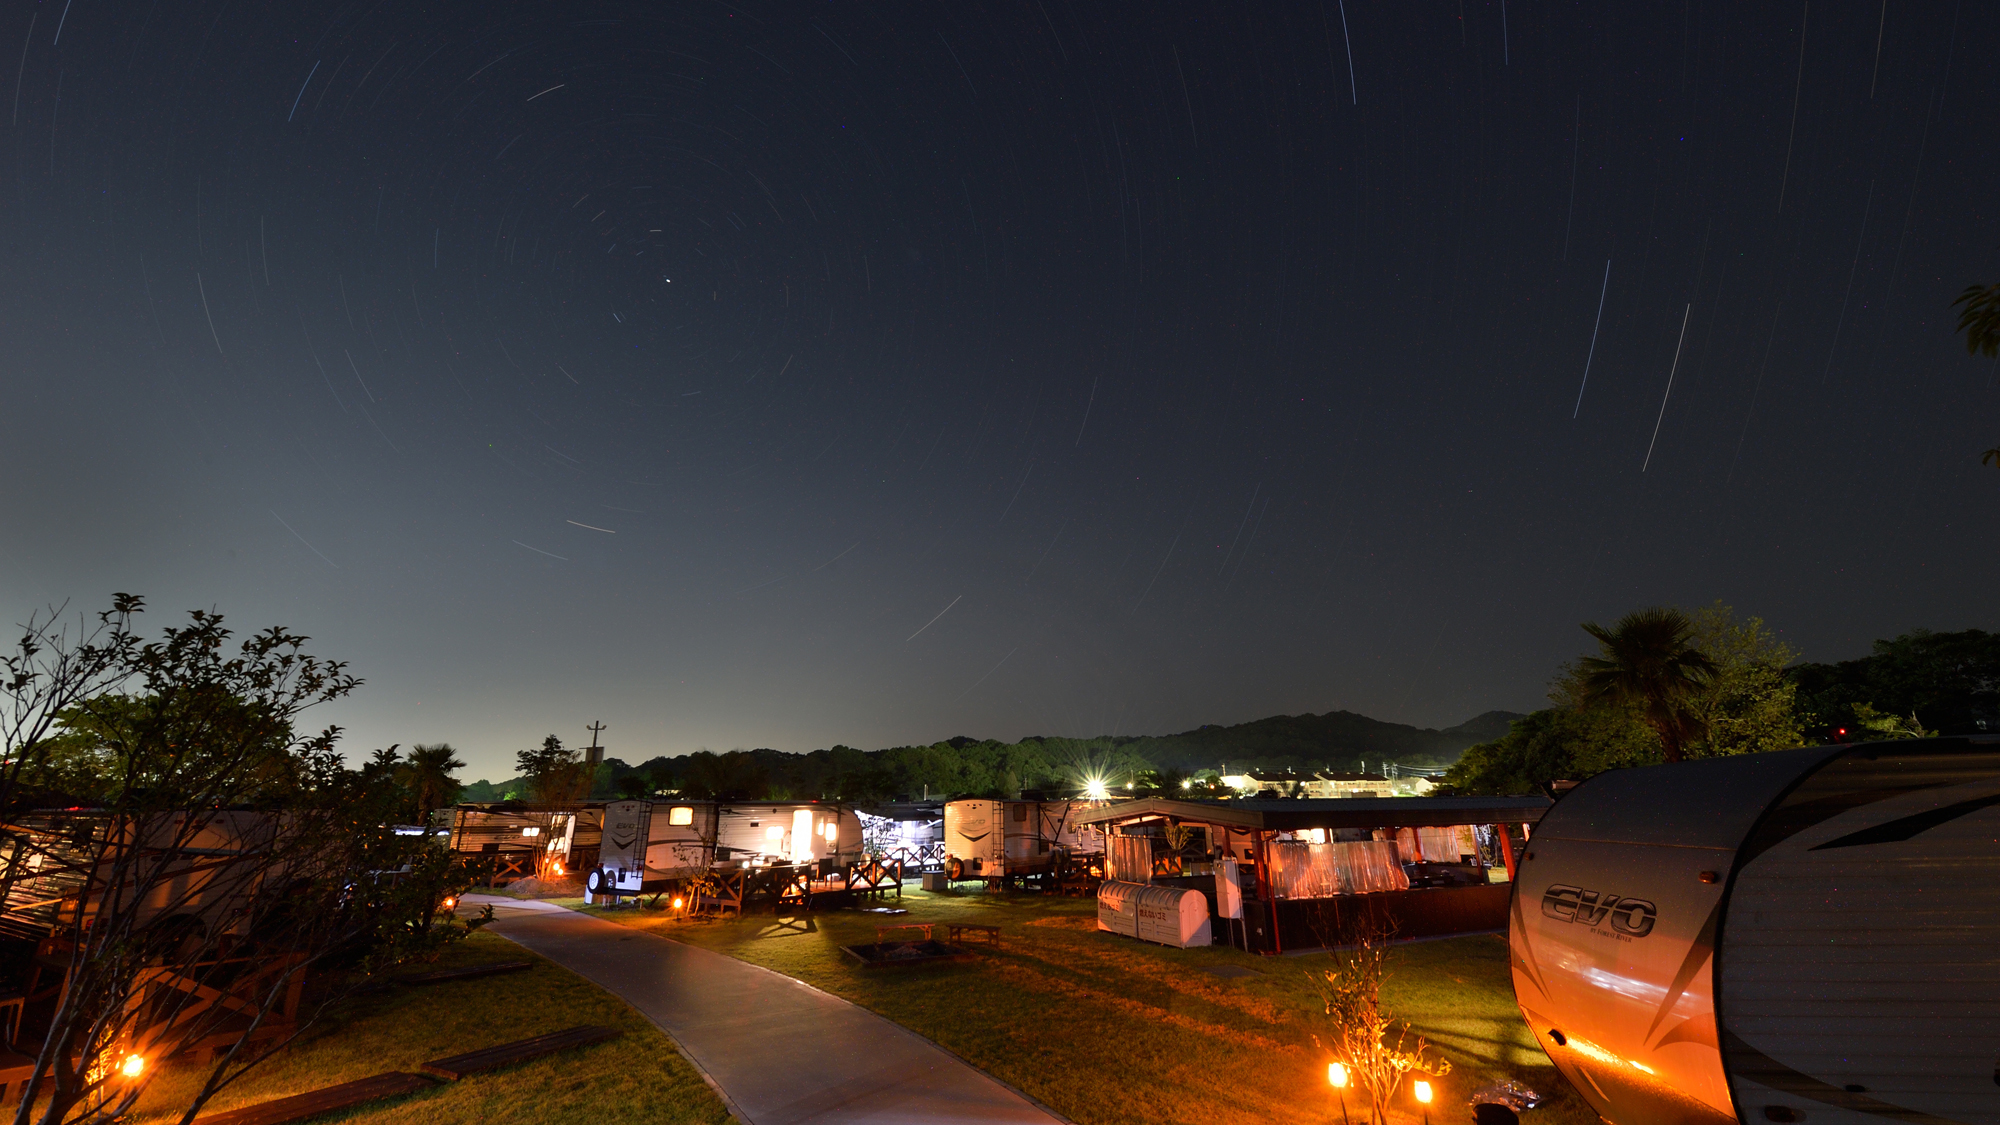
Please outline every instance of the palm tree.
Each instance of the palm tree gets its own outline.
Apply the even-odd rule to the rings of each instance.
[[[456,750],[447,743],[426,745],[420,744],[413,746],[403,767],[404,785],[412,791],[418,813],[418,823],[428,825],[432,811],[455,801],[461,786],[452,774],[467,764],[455,757]]]
[[[1969,285],[1954,302],[1953,306],[1962,306],[1957,329],[1964,333],[1968,354],[1992,357],[2000,356],[2000,283],[1992,286]],[[2000,446],[1987,450],[1982,456],[1982,463],[2000,467]]]
[[[1606,702],[1637,707],[1642,719],[1659,735],[1665,761],[1680,762],[1684,745],[1699,734],[1700,721],[1690,704],[1693,697],[1717,670],[1713,661],[1690,642],[1695,624],[1677,608],[1653,607],[1627,614],[1611,630],[1590,622],[1582,626],[1601,646],[1602,656],[1581,659],[1581,692],[1586,702]]]

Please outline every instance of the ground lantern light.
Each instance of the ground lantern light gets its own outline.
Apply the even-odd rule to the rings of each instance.
[[[143,1072],[145,1067],[145,1059],[141,1055],[134,1053],[126,1056],[122,1062],[119,1069],[122,1076],[128,1079],[138,1078]]]
[[[1413,1085],[1413,1093],[1417,1101],[1424,1106],[1424,1123],[1428,1125],[1428,1106],[1432,1100],[1433,1093],[1431,1085],[1428,1081],[1416,1080]]]
[[[1329,1062],[1328,1067],[1328,1081],[1336,1090],[1341,1104],[1343,1119],[1343,1125],[1350,1125],[1344,1099],[1344,1090],[1348,1083],[1348,1071],[1344,1064],[1337,1062]]]

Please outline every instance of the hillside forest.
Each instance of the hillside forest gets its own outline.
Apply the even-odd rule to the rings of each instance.
[[[798,755],[767,748],[653,757],[634,763],[610,756],[592,773],[554,734],[519,755],[519,776],[458,786],[452,796],[462,801],[597,799],[665,792],[744,799],[912,800],[1082,791],[1095,781],[1114,793],[1216,793],[1219,773],[1380,773],[1389,762],[1401,769],[1447,769],[1441,781],[1453,791],[1471,794],[1547,793],[1556,782],[1582,779],[1607,769],[1825,743],[2000,731],[2000,635],[1974,630],[1944,634],[1920,629],[1875,642],[1869,655],[1836,663],[1807,663],[1762,620],[1719,604],[1691,611],[1660,608],[1639,611],[1610,627],[1586,624],[1578,657],[1554,670],[1545,707],[1525,716],[1496,710],[1442,731],[1385,722],[1347,711],[1275,717],[1160,736],[1030,737],[1011,742],[967,737],[873,750],[839,745]],[[417,769],[428,780],[423,805],[437,807],[437,770]],[[377,753],[378,769],[399,769],[394,749]]]

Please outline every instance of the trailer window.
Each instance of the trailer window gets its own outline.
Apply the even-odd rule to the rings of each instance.
[[[669,815],[669,824],[673,826],[684,826],[691,825],[692,821],[693,809],[689,806],[679,806],[671,809]]]
[[[1028,810],[1026,804],[1016,804],[1013,810],[1013,819],[1018,822],[1026,822]]]

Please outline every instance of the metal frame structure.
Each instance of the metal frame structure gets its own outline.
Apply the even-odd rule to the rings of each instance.
[[[1146,798],[1116,804],[1082,816],[1080,822],[1106,832],[1108,839],[1161,833],[1171,825],[1199,826],[1207,831],[1206,855],[1235,860],[1245,875],[1241,937],[1247,950],[1266,953],[1324,946],[1357,926],[1403,938],[1504,930],[1515,861],[1510,826],[1520,825],[1525,833],[1552,804],[1542,797],[1412,797],[1404,798],[1258,799],[1217,801]],[[1492,827],[1498,864],[1510,873],[1507,882],[1488,882],[1482,856],[1473,885],[1423,887],[1367,894],[1284,898],[1272,879],[1274,845],[1318,833],[1321,838],[1471,825]],[[1181,885],[1215,894],[1214,871],[1183,863],[1156,847],[1149,882]]]

